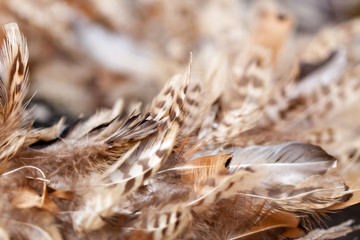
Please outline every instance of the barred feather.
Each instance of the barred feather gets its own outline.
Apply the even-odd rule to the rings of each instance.
[[[6,40],[3,46],[1,55],[0,72],[0,123],[2,128],[0,132],[1,144],[1,151],[0,158],[3,159],[12,156],[18,151],[25,139],[25,134],[21,128],[25,122],[24,121],[24,106],[22,105],[24,97],[26,93],[28,78],[28,50],[25,38],[21,34],[18,27],[14,22],[5,26],[4,29],[6,36]]]

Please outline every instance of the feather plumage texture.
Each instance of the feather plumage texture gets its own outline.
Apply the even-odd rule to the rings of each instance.
[[[346,50],[334,47],[349,42],[342,38],[335,39],[339,44],[330,44],[328,54],[335,49],[339,53],[328,64],[297,82],[294,73],[298,63],[293,62],[280,74],[274,70],[279,68],[278,58],[287,39],[291,21],[282,29],[279,19],[272,24],[278,25],[282,34],[273,36],[273,41],[269,46],[262,41],[261,31],[253,31],[250,42],[244,47],[250,51],[242,51],[224,56],[210,51],[215,57],[209,65],[213,67],[198,74],[191,73],[206,61],[207,49],[197,58],[191,59],[185,73],[172,78],[142,113],[140,106],[125,110],[125,103],[119,100],[111,110],[102,110],[85,121],[81,119],[71,127],[65,127],[62,120],[52,127],[41,129],[31,129],[23,101],[27,85],[28,52],[25,41],[16,24],[5,25],[6,41],[1,58],[1,101],[0,208],[0,236],[4,239],[19,238],[30,239],[275,239],[282,237],[312,239],[311,233],[305,236],[311,218],[330,210],[343,208],[360,202],[358,176],[342,166],[349,162],[358,165],[346,148],[332,149],[345,138],[358,139],[346,131],[326,124],[338,114],[342,107],[356,102],[358,68],[357,64],[343,66],[343,62],[350,63]],[[334,231],[344,233],[354,228],[345,223]],[[335,66],[343,71],[334,77],[329,68]],[[319,75],[326,79],[319,84],[309,82]],[[259,29],[265,28],[263,19],[258,22]],[[274,16],[274,9],[270,9],[268,17]],[[304,84],[309,86],[310,91],[304,91]],[[357,148],[358,141],[354,141],[352,147]],[[290,76],[279,80],[283,74]]]
[[[25,96],[27,86],[28,74],[28,50],[26,42],[24,38],[21,34],[16,24],[10,24],[5,26],[6,41],[2,50],[1,56],[0,73],[1,84],[0,91],[0,99],[1,103],[0,110],[0,123],[3,129],[0,133],[1,143],[1,159],[13,156],[21,147],[22,143],[25,139],[26,134],[22,128],[24,123],[24,111],[23,100]]]

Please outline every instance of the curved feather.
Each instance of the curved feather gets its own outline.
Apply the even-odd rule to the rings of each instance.
[[[11,23],[4,26],[5,35],[6,39],[2,48],[0,64],[0,123],[1,129],[0,133],[1,149],[0,159],[8,158],[10,156],[16,153],[22,146],[25,140],[25,133],[21,131],[24,124],[24,116],[25,118],[23,102],[26,93],[28,82],[28,50],[25,38],[21,33],[16,23]]]

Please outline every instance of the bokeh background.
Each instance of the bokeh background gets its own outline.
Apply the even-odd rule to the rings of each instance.
[[[89,115],[100,107],[110,107],[119,97],[130,101],[148,102],[173,74],[181,72],[189,59],[189,53],[193,52],[195,58],[210,46],[220,49],[224,46],[231,45],[240,50],[246,35],[253,28],[257,18],[255,9],[269,5],[268,1],[214,0],[185,0],[177,1],[155,0],[0,0],[0,25],[16,21],[27,38],[30,52],[30,77],[31,81],[29,95],[36,104],[35,117],[44,124],[61,115],[65,115],[69,118],[75,118],[81,114]],[[294,56],[308,40],[310,36],[326,27],[355,17],[360,15],[360,1],[356,0],[339,1],[335,0],[311,0],[293,1],[277,1],[277,12],[284,15],[291,24],[290,35],[297,36],[292,38],[294,47],[287,50]]]

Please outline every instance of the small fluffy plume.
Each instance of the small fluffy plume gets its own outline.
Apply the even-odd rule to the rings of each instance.
[[[217,1],[210,1],[197,16],[191,10],[197,4],[185,1],[184,9],[187,21],[195,20],[201,31],[194,29],[192,37],[177,40],[186,43],[199,39],[208,42],[184,57],[172,48],[167,54],[179,62],[175,68],[179,74],[172,77],[148,104],[130,104],[124,99],[117,101],[112,109],[103,109],[87,119],[79,118],[74,124],[66,125],[64,119],[47,128],[34,128],[24,100],[28,85],[28,50],[25,39],[14,22],[4,26],[5,38],[0,63],[0,239],[142,239],[146,240],[177,239],[333,239],[359,229],[351,220],[327,229],[315,229],[314,224],[324,214],[360,203],[359,168],[360,142],[357,123],[342,118],[359,100],[359,59],[351,53],[355,47],[353,41],[360,38],[357,19],[328,29],[313,38],[303,50],[292,56],[286,55],[286,49],[291,46],[294,17],[274,4],[262,5],[254,11],[254,25],[244,29],[231,22],[220,22],[217,30],[203,26],[214,12],[222,16]],[[71,5],[60,5],[64,11],[74,4],[90,19],[96,15],[108,28],[132,30],[110,18],[111,9],[93,10],[99,3],[93,1],[88,5],[75,1],[67,1]],[[165,10],[154,8],[156,17],[143,15],[156,22],[167,19],[178,3],[172,6],[160,1]],[[186,27],[171,31],[173,22],[162,21],[171,41],[175,35],[186,33]],[[61,47],[80,55],[70,41],[61,35]],[[236,5],[234,1],[225,1],[222,9],[230,10]],[[5,4],[12,10],[23,1],[17,0]],[[330,33],[337,36],[330,42],[322,44]],[[59,36],[55,27],[49,36]],[[78,25],[80,34],[88,34]],[[144,36],[156,37],[145,31]],[[35,3],[23,2],[35,8]]]

